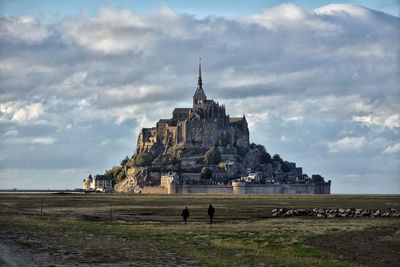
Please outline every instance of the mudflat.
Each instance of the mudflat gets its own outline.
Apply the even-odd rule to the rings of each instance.
[[[242,196],[226,195],[131,195],[109,194],[0,194],[0,265],[11,266],[44,266],[71,265],[94,266],[274,266],[395,266],[400,260],[400,218],[321,218],[302,216],[274,218],[271,213],[275,208],[343,208],[393,210],[400,210],[400,196],[354,195],[246,195]],[[216,210],[213,224],[209,224],[207,210],[210,202]],[[180,215],[186,205],[190,211],[189,223],[184,225]]]

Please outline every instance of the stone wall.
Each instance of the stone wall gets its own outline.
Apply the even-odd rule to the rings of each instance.
[[[317,184],[260,184],[248,184],[244,185],[244,193],[247,194],[330,194],[330,184],[326,183],[321,185]]]
[[[192,180],[196,181],[200,180],[200,173],[179,173],[179,175],[183,181],[187,181]]]
[[[178,185],[175,187],[176,193],[181,194],[188,194],[195,193],[202,194],[200,193],[207,194],[205,193],[212,194],[231,194],[232,192],[232,186],[230,185]]]
[[[199,193],[222,194],[290,194],[330,194],[330,183],[318,184],[250,184],[233,182],[232,185],[174,185],[174,189],[170,190],[171,193],[175,192],[179,194]]]
[[[141,192],[143,194],[167,194],[168,192],[167,188],[166,188],[159,186],[144,186]]]

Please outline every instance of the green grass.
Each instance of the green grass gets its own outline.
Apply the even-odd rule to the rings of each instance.
[[[215,266],[356,266],[358,265],[325,253],[317,247],[308,245],[306,239],[321,234],[334,234],[342,232],[375,228],[395,227],[400,229],[399,219],[351,219],[279,218],[270,218],[272,208],[284,207],[320,207],[389,208],[399,208],[400,198],[396,196],[308,196],[282,196],[278,195],[260,196],[205,195],[153,196],[109,195],[23,195],[0,194],[0,228],[7,236],[11,236],[20,244],[39,255],[47,253],[49,262],[60,263],[70,265],[107,263],[118,264],[131,263],[142,266],[166,265]],[[210,225],[207,221],[207,207],[211,202],[216,209],[216,224]],[[111,208],[115,220],[120,215],[142,216],[140,221],[108,220]],[[181,222],[180,212],[184,206],[188,206],[191,212],[189,224],[185,225]],[[99,220],[92,220],[95,214],[105,215]],[[40,217],[40,207],[44,208]]]

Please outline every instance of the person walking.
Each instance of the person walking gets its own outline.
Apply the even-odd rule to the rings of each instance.
[[[183,220],[185,224],[187,224],[187,220],[190,215],[190,214],[189,210],[186,206],[182,212],[181,216],[183,216]]]
[[[210,224],[214,223],[213,222],[213,219],[215,211],[214,206],[213,208],[212,204],[210,204],[208,209],[208,213],[210,220]]]

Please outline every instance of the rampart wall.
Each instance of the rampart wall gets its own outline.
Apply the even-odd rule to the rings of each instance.
[[[201,193],[216,194],[229,194],[233,193],[232,186],[230,185],[178,185],[174,188],[176,188],[176,193],[181,194]]]
[[[160,186],[144,186],[141,193],[144,194],[168,194],[168,189]]]
[[[144,187],[142,191],[143,194],[330,194],[330,188],[331,184],[330,182],[318,184],[254,184],[239,182],[233,182],[232,185],[179,185],[172,183],[164,187],[159,186],[151,187]]]
[[[323,184],[251,184],[239,185],[237,186],[238,190],[233,193],[246,194],[330,194],[330,183],[325,183]]]

